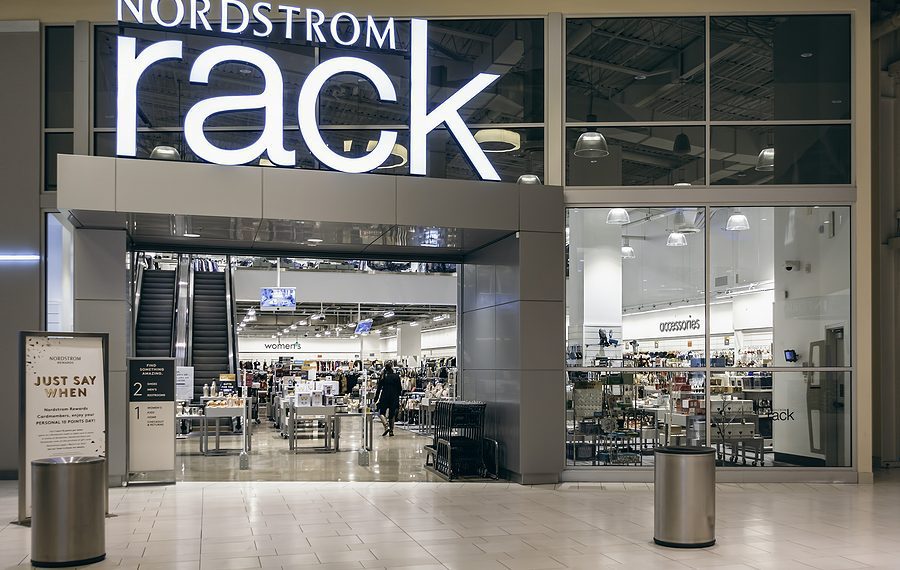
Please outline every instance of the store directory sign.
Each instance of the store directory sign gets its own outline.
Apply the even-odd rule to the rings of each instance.
[[[274,20],[285,21],[279,42],[304,42],[321,47],[354,48],[353,55],[326,59],[311,71],[300,87],[297,99],[297,125],[308,149],[321,163],[334,170],[349,173],[369,172],[381,166],[392,154],[398,139],[397,130],[381,129],[364,156],[349,157],[330,148],[320,133],[317,114],[319,94],[332,77],[350,73],[371,84],[383,105],[397,104],[397,87],[385,69],[360,55],[366,50],[398,51],[394,19],[376,20],[371,16],[359,17],[344,11],[329,16],[317,9],[264,2],[249,4],[235,0],[215,2],[221,17],[217,24],[210,21],[211,0],[170,0],[164,4],[173,11],[165,16],[160,11],[160,0],[117,0],[118,22],[220,34],[222,46],[210,39],[210,49],[191,55],[190,82],[203,85],[209,84],[213,67],[239,61],[259,69],[262,77],[261,92],[252,95],[240,94],[206,98],[195,103],[184,116],[184,141],[198,157],[213,164],[232,165],[250,164],[264,155],[276,166],[295,167],[296,151],[285,149],[284,126],[284,76],[277,62],[270,55],[249,45],[235,45],[234,35],[251,33],[256,38],[267,38],[275,34]],[[429,94],[428,22],[413,18],[410,23],[409,60],[409,173],[416,175],[427,175],[428,134],[444,125],[480,177],[485,180],[501,179],[459,112],[501,76],[480,72],[442,101],[433,101]],[[176,38],[153,42],[139,51],[135,37],[117,37],[117,156],[137,157],[138,82],[160,61],[184,60],[184,43]],[[214,144],[204,130],[206,122],[217,114],[258,109],[265,112],[260,137],[246,147],[225,149]]]
[[[77,456],[107,457],[107,418],[108,334],[21,332],[20,337],[20,456],[19,521],[25,521],[31,517],[31,462],[36,459]]]
[[[176,423],[175,419],[176,373],[175,359],[170,358],[133,358],[128,360],[128,450],[127,457],[129,482],[174,482]]]

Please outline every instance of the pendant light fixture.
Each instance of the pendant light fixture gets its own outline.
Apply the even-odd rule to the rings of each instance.
[[[517,184],[534,185],[541,185],[542,183],[540,179],[537,175],[531,174],[524,174],[519,176],[517,180]]]
[[[574,153],[577,158],[597,159],[606,157],[610,154],[607,142],[603,134],[598,131],[586,131],[580,135],[576,142]],[[589,122],[597,120],[597,116],[593,114],[593,107],[595,95],[595,86],[592,76],[592,65],[588,67],[589,80],[589,85],[591,86],[588,117]]]
[[[668,236],[666,243],[666,247],[682,247],[687,246],[687,242],[685,234],[681,232],[677,231],[671,231]]]
[[[624,225],[630,223],[630,217],[627,210],[624,208],[614,208],[609,211],[607,216],[606,223],[613,225]]]
[[[775,150],[773,146],[769,146],[760,151],[755,168],[756,171],[765,172],[770,172],[774,171],[775,157]]]
[[[179,151],[175,147],[164,145],[160,145],[153,148],[149,156],[150,159],[159,160],[179,161],[181,159]]]
[[[675,137],[673,148],[673,153],[679,155],[685,155],[690,154],[691,150],[691,145],[690,140],[687,134],[682,132]]]
[[[726,226],[726,230],[731,231],[745,231],[750,229],[748,218],[741,212],[740,208],[734,208],[734,209],[727,221]]]
[[[624,238],[623,243],[621,247],[621,255],[622,259],[635,259],[635,253],[634,248],[630,246],[628,238]]]

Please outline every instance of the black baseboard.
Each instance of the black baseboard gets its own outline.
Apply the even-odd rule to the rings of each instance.
[[[18,480],[18,470],[0,470],[0,480]]]
[[[774,459],[776,463],[783,463],[806,467],[826,467],[827,465],[824,459],[815,458],[799,455],[775,452]]]

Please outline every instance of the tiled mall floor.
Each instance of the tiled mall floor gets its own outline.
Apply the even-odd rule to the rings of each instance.
[[[565,485],[554,487],[524,487],[502,483],[316,483],[290,482],[180,483],[175,486],[111,489],[111,511],[118,516],[107,520],[108,560],[91,568],[187,569],[290,568],[333,570],[374,568],[538,570],[548,568],[629,568],[807,569],[900,568],[900,476],[885,476],[873,486],[835,485],[720,485],[718,489],[718,545],[705,550],[671,550],[652,545],[653,505],[649,484]],[[0,530],[0,567],[28,564],[30,529],[9,524]],[[15,518],[16,485],[0,484],[0,514],[4,522]]]

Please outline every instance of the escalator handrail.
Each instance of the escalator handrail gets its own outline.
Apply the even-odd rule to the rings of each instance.
[[[139,316],[139,312],[141,297],[142,284],[144,275],[143,263],[136,262],[139,257],[135,259],[136,266],[136,275],[134,279],[134,289],[132,293],[132,306],[133,316],[131,326],[131,331],[130,356],[136,356],[137,344],[137,328]]]
[[[234,323],[235,309],[235,304],[233,286],[233,276],[231,264],[231,256],[227,255],[225,261],[225,266],[224,270],[225,274],[226,312],[226,324],[228,332],[228,349],[229,373],[237,374],[236,352],[236,335]]]
[[[194,303],[195,269],[193,259],[193,255],[188,254],[189,280],[188,299],[188,307],[187,330],[186,341],[185,366],[193,366],[193,361],[192,357],[193,333]]]

